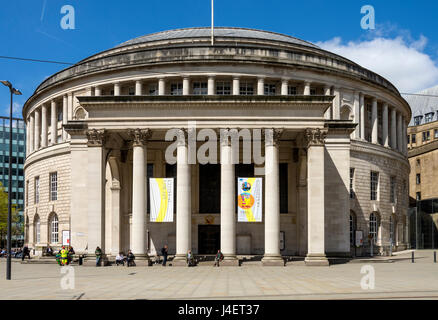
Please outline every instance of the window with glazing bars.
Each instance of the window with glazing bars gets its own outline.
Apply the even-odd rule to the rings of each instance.
[[[218,81],[216,84],[216,94],[219,95],[231,95],[231,86],[230,82]]]
[[[377,172],[372,171],[370,175],[370,200],[377,200],[378,196],[378,187],[379,173]]]
[[[253,83],[245,82],[241,82],[240,85],[240,95],[252,95],[254,94],[254,90]]]
[[[57,172],[52,172],[54,173],[50,173],[50,201],[56,201],[57,199]]]
[[[208,93],[208,87],[207,82],[194,82],[193,85],[193,95],[207,95]]]

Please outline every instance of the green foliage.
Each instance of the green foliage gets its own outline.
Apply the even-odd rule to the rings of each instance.
[[[6,239],[7,231],[8,204],[8,194],[5,190],[3,186],[0,181],[0,242],[5,239]],[[16,209],[16,205],[12,205],[12,235],[18,235],[22,234],[23,229],[23,225],[17,225],[17,222],[19,222],[19,214]]]

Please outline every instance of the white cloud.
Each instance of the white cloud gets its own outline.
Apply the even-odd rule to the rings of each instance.
[[[13,102],[12,113],[13,111],[13,116],[16,117],[17,115],[21,117],[22,108],[21,104],[17,103],[18,102]],[[9,116],[10,109],[10,105],[9,105],[3,110],[5,111],[5,115]]]
[[[345,57],[372,71],[373,71],[384,77],[394,84],[401,92],[417,92],[426,88],[432,87],[438,83],[438,67],[436,63],[430,56],[423,52],[427,44],[427,38],[422,36],[417,40],[404,36],[399,36],[392,38],[385,37],[376,32],[376,38],[360,41],[344,43],[340,37],[336,37],[328,41],[316,43],[322,48]]]

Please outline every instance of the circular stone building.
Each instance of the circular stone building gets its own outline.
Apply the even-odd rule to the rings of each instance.
[[[146,264],[167,243],[175,265],[184,263],[187,250],[199,255],[213,254],[221,248],[226,264],[236,265],[242,256],[261,256],[264,265],[283,265],[282,256],[300,255],[310,265],[327,265],[328,258],[370,254],[370,249],[383,254],[389,250],[392,241],[394,252],[407,246],[408,168],[405,131],[411,117],[411,110],[396,88],[384,78],[338,55],[326,51],[308,42],[277,33],[239,28],[216,28],[213,41],[208,28],[191,28],[156,33],[137,38],[95,55],[53,75],[42,82],[23,107],[23,115],[27,125],[27,156],[25,164],[26,196],[26,243],[39,254],[48,245],[57,248],[69,240],[77,254],[85,253],[91,264],[97,245],[104,253],[103,262],[112,261],[117,253],[131,249],[136,256],[137,265]],[[148,178],[173,178],[174,213],[169,222],[151,222],[150,196]],[[260,220],[237,220],[239,177],[261,178],[262,184]],[[237,151],[231,140],[237,136],[239,140]]]

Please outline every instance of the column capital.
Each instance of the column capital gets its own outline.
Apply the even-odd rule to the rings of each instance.
[[[283,84],[289,84],[290,79],[288,78],[282,78],[281,81]]]
[[[130,130],[129,129],[129,134],[131,138],[133,141],[133,146],[142,146],[146,144],[150,137],[151,137],[152,133],[150,129],[142,129],[136,128],[138,129]]]
[[[283,129],[271,128],[269,129],[264,129],[265,142],[265,146],[278,146],[278,143],[281,136],[284,131]]]
[[[328,130],[324,129],[314,128],[307,128],[305,131],[305,140],[307,144],[308,147],[313,146],[324,146],[326,135],[327,137]]]
[[[99,147],[104,145],[105,143],[106,135],[106,131],[104,130],[91,129],[86,131],[86,135],[88,140],[88,146],[91,147]]]

